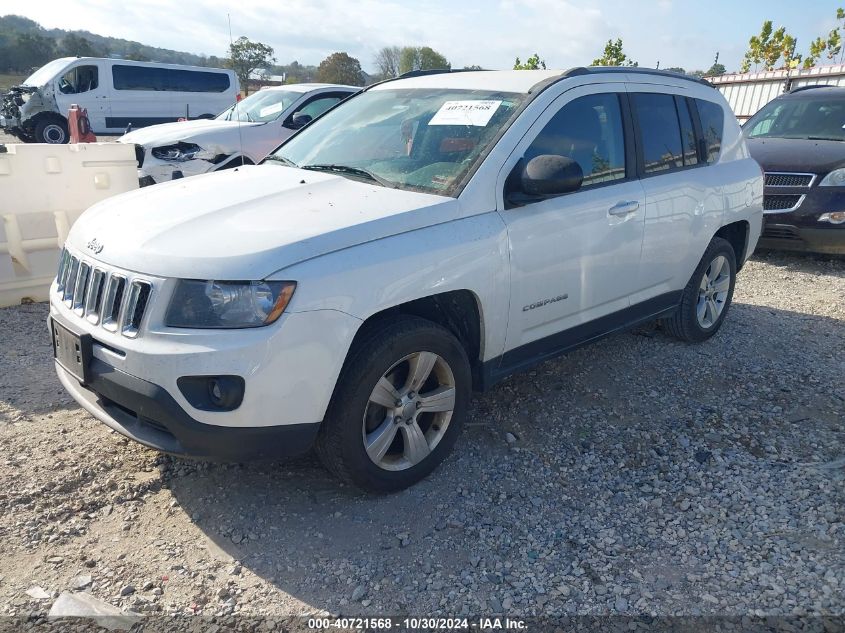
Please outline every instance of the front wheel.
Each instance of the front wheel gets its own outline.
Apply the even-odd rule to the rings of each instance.
[[[713,336],[720,328],[725,318],[732,300],[736,278],[736,258],[733,248],[729,242],[719,237],[714,237],[705,252],[699,264],[683,292],[681,303],[675,313],[662,321],[664,328],[674,337],[689,342],[701,342]]]
[[[446,329],[432,322],[416,317],[401,316],[392,321],[382,321],[371,326],[359,337],[343,370],[317,440],[317,454],[327,469],[344,481],[373,492],[393,492],[414,484],[429,474],[448,455],[460,432],[470,397],[471,374],[466,353],[460,342]]]
[[[62,117],[55,115],[48,115],[41,118],[35,125],[34,135],[36,143],[59,144],[65,144],[69,142],[69,134],[67,122]]]

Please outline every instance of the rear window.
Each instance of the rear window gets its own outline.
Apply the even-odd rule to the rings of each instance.
[[[113,65],[112,70],[114,89],[119,90],[196,92],[225,92],[230,86],[230,79],[227,73],[186,70],[181,70],[148,66]]]
[[[706,153],[707,163],[713,163],[718,159],[720,152],[722,143],[724,124],[724,115],[722,107],[712,102],[696,99],[696,104],[699,116],[706,149]]]

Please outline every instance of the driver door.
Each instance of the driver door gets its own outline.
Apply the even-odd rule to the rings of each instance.
[[[633,136],[624,85],[608,83],[570,89],[555,100],[518,144],[499,177],[504,193],[502,216],[508,228],[511,263],[511,301],[504,362],[512,367],[554,354],[590,338],[630,306],[629,297],[636,292],[644,230],[645,196],[636,174]],[[512,169],[538,155],[555,154],[571,158],[579,164],[585,177],[580,188],[569,193],[516,205],[508,204],[508,188],[513,182]]]
[[[77,104],[82,108],[86,108],[92,131],[96,134],[106,132],[106,118],[110,116],[110,101],[106,83],[101,75],[99,65],[90,63],[83,63],[70,68],[56,80],[57,84],[55,93],[59,113],[66,118],[72,104]]]

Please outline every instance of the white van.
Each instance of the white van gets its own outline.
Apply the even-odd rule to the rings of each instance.
[[[240,84],[232,70],[113,59],[75,57],[57,59],[43,66],[3,96],[0,106],[0,128],[26,142],[67,143],[69,138],[66,114],[73,103],[87,109],[92,131],[96,134],[122,134],[130,124],[134,128],[174,121],[180,118],[211,118],[236,102]]]

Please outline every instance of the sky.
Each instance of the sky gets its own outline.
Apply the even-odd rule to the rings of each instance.
[[[599,56],[608,38],[623,38],[625,52],[642,66],[681,67],[690,70],[710,68],[717,51],[728,71],[738,70],[749,36],[758,33],[764,19],[773,19],[776,28],[783,24],[798,40],[798,51],[805,54],[811,40],[835,27],[836,7],[843,1],[807,0],[600,0],[587,3],[564,0],[416,0],[408,3],[395,0],[247,0],[239,2],[219,0],[134,0],[38,0],[16,3],[13,12],[31,18],[48,28],[81,29],[170,49],[225,56],[229,41],[228,14],[234,38],[242,35],[273,46],[278,63],[317,64],[332,52],[344,51],[359,59],[365,71],[375,72],[374,59],[379,48],[390,45],[427,45],[444,54],[455,68],[477,64],[486,68],[511,68],[517,55],[524,59],[537,52],[550,69],[586,65]]]

